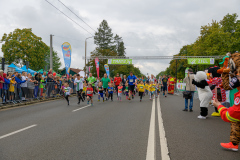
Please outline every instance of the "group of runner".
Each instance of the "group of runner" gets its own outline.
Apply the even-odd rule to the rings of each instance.
[[[93,95],[97,93],[94,92],[97,91],[98,99],[98,101],[103,100],[103,102],[109,100],[113,101],[113,97],[114,91],[117,93],[117,97],[118,101],[122,101],[122,96],[125,95],[128,100],[134,99],[136,93],[139,93],[140,101],[141,102],[143,98],[143,96],[149,95],[149,99],[151,100],[155,97],[157,98],[160,93],[162,87],[163,93],[167,98],[167,88],[168,80],[165,76],[158,81],[153,75],[149,78],[147,80],[143,77],[141,78],[137,78],[131,71],[128,77],[124,76],[122,80],[118,73],[112,82],[108,77],[106,73],[105,73],[103,78],[99,81],[97,86],[94,85],[97,81],[97,79],[91,75],[93,74],[91,73],[90,72],[89,77],[85,78],[81,76],[78,74],[74,81],[74,85],[76,86],[77,95],[78,99],[78,103],[79,105],[81,101],[84,102],[86,96],[87,98],[87,104],[89,104],[91,100],[91,105],[93,105]],[[65,98],[67,102],[69,106],[69,96],[72,92],[72,90],[66,82],[64,85],[63,83],[63,89]]]

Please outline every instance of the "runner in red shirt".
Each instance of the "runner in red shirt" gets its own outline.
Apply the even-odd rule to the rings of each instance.
[[[93,89],[91,84],[89,82],[88,87],[86,90],[87,94],[87,100],[88,100],[87,104],[89,104],[90,99],[91,100],[91,104],[93,107],[93,98],[92,100],[93,96]]]
[[[115,87],[118,95],[118,87],[120,83],[121,81],[122,83],[122,80],[120,76],[119,78],[119,73],[117,73],[117,75],[114,79]]]

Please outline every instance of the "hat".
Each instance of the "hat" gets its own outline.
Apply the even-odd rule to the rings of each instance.
[[[223,61],[218,64],[223,64],[225,60],[225,58],[229,58],[229,56],[225,56],[224,58],[223,56]]]
[[[192,72],[194,71],[190,68],[189,67],[188,72]]]

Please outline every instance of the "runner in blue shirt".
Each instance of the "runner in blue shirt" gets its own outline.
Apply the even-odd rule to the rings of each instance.
[[[133,94],[135,87],[135,80],[138,78],[134,75],[133,74],[131,71],[130,74],[127,79],[127,81],[129,85],[129,92],[130,90],[129,94],[129,98],[127,99],[131,100],[130,96],[131,97],[132,94],[132,99],[134,99],[134,95]]]

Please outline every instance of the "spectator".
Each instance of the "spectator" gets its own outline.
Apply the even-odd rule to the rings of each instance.
[[[27,84],[26,80],[28,79],[27,74],[26,72],[22,72],[22,80],[26,82],[22,83],[21,82],[22,96],[22,100],[26,100],[24,99],[28,97],[25,96],[27,96],[28,88],[27,89]]]
[[[3,89],[3,85],[4,81],[3,74],[3,70],[0,70],[0,96],[2,99]]]
[[[188,73],[186,77],[184,78],[183,82],[187,83],[186,84],[186,91],[191,93],[192,96],[191,96],[189,108],[190,109],[189,111],[192,112],[193,110],[192,111],[193,105],[193,100],[195,88],[195,85],[192,84],[192,81],[194,78],[193,70],[190,68],[189,70],[188,68]],[[188,103],[188,99],[185,98],[185,109],[182,110],[184,111],[188,111]]]
[[[32,100],[35,86],[34,81],[36,80],[33,80],[33,78],[31,74],[29,72],[27,82],[28,93],[28,97],[31,101]]]

